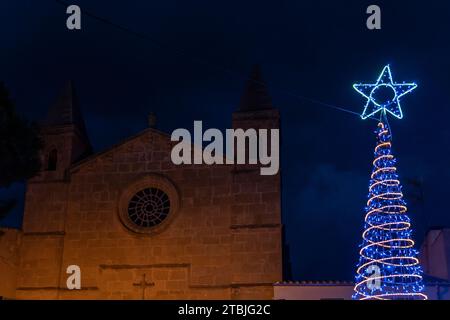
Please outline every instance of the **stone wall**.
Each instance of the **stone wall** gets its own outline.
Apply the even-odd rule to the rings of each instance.
[[[15,293],[18,263],[18,248],[20,245],[21,237],[21,233],[18,229],[0,228],[0,297],[3,299],[13,299],[17,297]]]
[[[442,279],[450,280],[450,229],[446,228],[436,228],[428,231],[421,246],[419,260],[423,268],[424,272],[428,275]]]

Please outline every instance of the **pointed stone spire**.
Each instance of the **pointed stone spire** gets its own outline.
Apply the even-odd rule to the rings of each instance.
[[[74,89],[73,83],[70,79],[65,85],[54,105],[50,108],[47,117],[46,121],[46,125],[55,125],[74,124],[77,122],[82,121],[81,113],[80,112],[76,95]]]
[[[254,65],[247,81],[245,89],[241,99],[239,107],[239,111],[243,112],[265,110],[273,108],[270,95],[269,95],[267,87],[263,79],[260,66],[258,65]]]
[[[88,142],[88,137],[86,131],[84,120],[78,103],[78,99],[74,89],[73,82],[69,80],[64,87],[60,95],[53,106],[49,110],[46,120],[44,122],[44,126],[52,126],[73,125],[83,139],[84,139]]]
[[[156,128],[157,118],[154,112],[150,112],[148,118],[148,122],[149,128],[154,128],[152,129]]]

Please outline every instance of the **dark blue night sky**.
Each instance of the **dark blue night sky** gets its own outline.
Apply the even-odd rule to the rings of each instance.
[[[72,1],[84,10],[146,36],[140,37],[83,14],[81,31],[67,31],[65,7],[54,0],[3,0],[0,5],[0,78],[10,90],[19,112],[34,120],[42,119],[67,79],[74,80],[91,141],[97,152],[147,127],[147,114],[152,111],[158,116],[158,128],[169,133],[176,128],[192,128],[193,120],[203,120],[204,127],[227,128],[231,126],[231,113],[237,108],[247,74],[253,64],[260,63],[275,106],[281,110],[282,132],[282,149],[283,219],[291,252],[295,279],[352,279],[363,225],[364,211],[374,146],[376,122],[303,99],[307,97],[361,113],[365,100],[352,89],[352,82],[374,82],[385,64],[390,63],[395,81],[417,81],[419,88],[402,98],[404,120],[391,120],[394,141],[393,146],[414,225],[416,239],[420,242],[427,228],[436,225],[450,225],[450,213],[447,208],[450,173],[450,4],[447,0],[411,1],[376,1],[382,7],[382,30],[369,31],[365,25],[367,7],[373,1],[301,1],[295,0],[261,1],[136,1]],[[412,196],[420,191],[406,182],[412,179],[423,180],[424,202],[419,202]],[[2,223],[11,226],[20,226],[21,206]],[[17,195],[23,192],[23,186],[15,185],[8,193]]]

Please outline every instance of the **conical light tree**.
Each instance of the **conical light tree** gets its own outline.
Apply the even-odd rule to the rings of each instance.
[[[387,120],[387,112],[399,118],[403,117],[399,102],[400,97],[415,88],[416,84],[397,84],[393,83],[389,65],[383,71],[376,84],[371,85],[361,84],[354,85],[354,88],[368,99],[364,112],[362,116],[366,118],[371,117],[377,112],[382,112],[376,133],[377,137],[377,144],[375,148],[375,157],[369,187],[362,244],[359,251],[360,257],[357,267],[353,299],[363,300],[428,299],[423,292],[422,270],[419,264],[418,255],[412,236],[411,223],[407,213],[407,207],[403,197],[402,189],[395,164],[396,160],[392,152],[392,136]],[[376,100],[376,91],[382,87],[393,91],[391,100],[381,102]]]

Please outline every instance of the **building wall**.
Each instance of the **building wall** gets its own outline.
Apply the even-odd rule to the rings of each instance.
[[[232,259],[232,283],[261,283],[258,287],[244,286],[234,290],[235,294],[232,298],[252,299],[256,297],[267,298],[273,298],[272,284],[282,279],[281,191],[280,173],[273,175],[261,176],[260,165],[246,165],[235,165],[232,174],[232,196],[229,202],[231,204]],[[259,129],[279,129],[279,112],[275,109],[254,111],[238,112],[233,113],[233,128],[254,129],[258,132]],[[268,142],[269,154],[272,148]],[[250,154],[246,148],[246,154]]]
[[[21,237],[21,233],[19,230],[6,228],[0,228],[0,293],[0,297],[4,299],[13,299],[17,296],[15,294],[18,262],[18,248],[20,245]]]
[[[31,298],[30,294],[33,294],[33,290],[40,288],[45,291],[39,295],[43,298],[51,299],[56,298],[55,290],[59,285],[58,281],[61,270],[61,260],[65,233],[64,228],[67,205],[67,194],[69,183],[62,181],[51,180],[49,181],[30,181],[27,186],[23,226],[23,237],[20,251],[19,267],[17,281],[17,298]]]
[[[423,267],[425,273],[431,276],[442,279],[450,280],[450,255],[448,254],[450,251],[450,229],[431,229],[427,234],[420,250],[420,262]]]
[[[429,284],[431,285],[427,285],[425,290],[425,294],[427,294],[429,300],[450,300],[450,285],[448,284]]]
[[[302,284],[288,284],[283,283],[274,285],[274,299],[279,300],[350,300],[353,294],[354,285],[349,284],[327,284],[323,283],[319,284],[310,284],[306,285]],[[426,285],[424,293],[427,295],[429,300],[450,300],[450,285],[445,285],[430,284]]]
[[[28,185],[24,223],[24,236],[21,254],[17,293],[17,298],[66,299],[77,298],[90,299],[214,299],[273,298],[272,282],[281,281],[281,221],[279,176],[260,176],[258,171],[238,172],[234,166],[173,165],[170,159],[172,144],[169,136],[150,129],[143,134],[71,169],[66,180],[33,181]],[[152,235],[136,234],[124,227],[119,218],[120,198],[131,186],[143,179],[161,179],[175,185],[180,201],[179,209],[165,229]],[[66,290],[66,268],[70,265],[80,265],[82,290]],[[138,285],[144,275],[149,286],[144,290]]]
[[[310,284],[306,285],[298,284],[276,284],[274,287],[274,299],[277,300],[350,300],[353,294],[353,285],[345,284]]]

